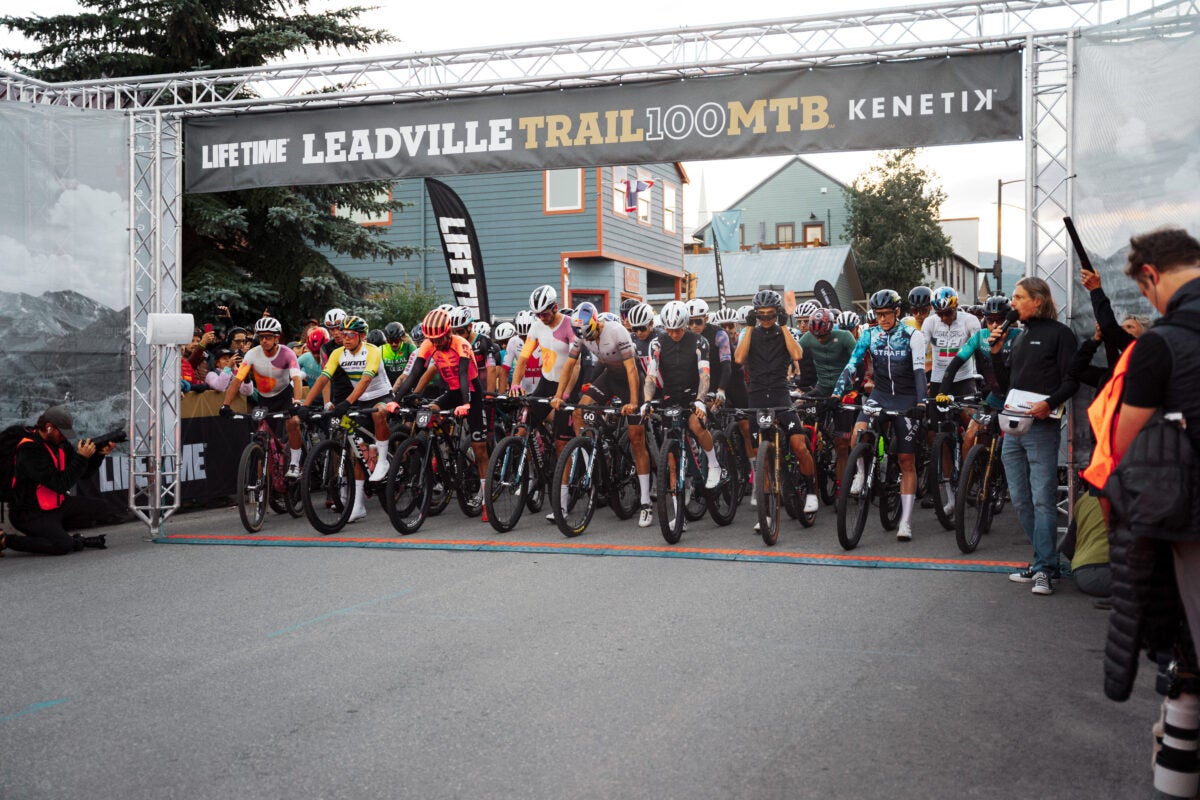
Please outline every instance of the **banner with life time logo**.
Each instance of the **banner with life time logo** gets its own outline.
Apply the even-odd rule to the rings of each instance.
[[[189,117],[185,129],[185,187],[187,192],[212,192],[278,185],[317,184],[475,173],[533,170],[955,144],[1015,139],[1021,137],[1022,55],[1018,49],[907,62],[798,69],[572,89],[332,108]]]

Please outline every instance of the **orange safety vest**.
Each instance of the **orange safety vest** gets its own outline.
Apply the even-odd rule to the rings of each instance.
[[[55,510],[62,505],[65,495],[58,493],[42,485],[38,484],[35,492],[39,507],[43,511]],[[53,462],[60,472],[65,470],[67,462],[67,453],[61,448],[56,451],[43,440],[42,444],[50,454]],[[27,443],[35,443],[34,439],[26,437],[18,442],[17,448],[18,450]],[[14,469],[14,488],[16,483],[16,478]],[[14,461],[16,456],[14,452]]]
[[[1091,460],[1087,468],[1082,472],[1082,476],[1089,484],[1098,489],[1104,488],[1110,475],[1118,464],[1113,452],[1113,438],[1115,434],[1128,364],[1135,342],[1125,349],[1114,368],[1112,378],[1097,394],[1087,413],[1096,441]]]

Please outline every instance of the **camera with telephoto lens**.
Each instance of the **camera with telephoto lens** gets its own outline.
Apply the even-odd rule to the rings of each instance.
[[[98,451],[103,449],[110,444],[120,444],[128,441],[128,435],[125,429],[117,429],[93,438],[93,443]]]

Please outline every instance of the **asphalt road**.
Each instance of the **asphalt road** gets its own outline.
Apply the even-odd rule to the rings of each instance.
[[[565,554],[344,547],[149,543],[143,526],[108,528],[111,548],[54,559],[9,553],[0,563],[0,799],[122,798],[720,798],[1136,798],[1150,796],[1150,726],[1158,711],[1151,670],[1144,668],[1132,700],[1120,705],[1103,698],[1100,659],[1108,616],[1064,579],[1053,597],[1038,597],[996,572],[823,566],[696,559]],[[406,542],[523,541],[547,547],[567,542],[541,518],[527,518],[504,538],[452,507]],[[959,560],[952,535],[940,530],[929,511],[917,510],[914,542],[899,544],[872,519],[856,556]],[[730,528],[694,522],[678,548],[765,550],[742,513]],[[172,536],[216,535],[246,541],[234,508],[178,513],[165,527]],[[664,545],[655,528],[641,530],[601,509],[581,545]],[[831,510],[823,509],[811,531],[789,524],[775,552],[838,553]],[[1028,548],[1008,509],[973,558],[991,562],[1026,561]],[[397,538],[376,505],[367,518],[338,535],[291,545]],[[263,535],[312,538],[305,521],[271,516]]]

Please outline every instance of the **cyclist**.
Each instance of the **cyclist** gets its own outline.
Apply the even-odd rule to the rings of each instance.
[[[619,313],[621,323],[627,330],[631,328],[628,318],[630,311],[637,306],[642,304],[639,300],[632,298],[626,298],[620,303]]]
[[[345,311],[339,308],[333,308],[326,312],[323,324],[330,334],[330,340],[325,343],[322,348],[323,355],[321,365],[324,370],[332,353],[343,345],[343,339],[342,322],[347,315]],[[337,372],[335,378],[328,382],[329,391],[325,393],[324,402],[327,410],[343,400],[352,392],[353,386],[348,377],[342,372]]]
[[[851,310],[840,311],[837,317],[836,323],[839,329],[849,333],[853,337],[856,342],[860,333],[861,319],[857,313]]]
[[[430,407],[436,410],[453,408],[456,416],[467,416],[472,449],[481,483],[476,501],[482,504],[488,457],[483,409],[483,386],[477,360],[468,341],[453,332],[451,314],[440,307],[429,312],[421,323],[425,340],[412,358],[413,368],[396,391],[402,397],[424,390],[432,378],[427,372],[426,365],[432,366],[446,390],[432,400]]]
[[[584,301],[575,309],[571,321],[576,337],[570,345],[562,377],[551,404],[557,410],[562,408],[578,377],[581,353],[586,350],[596,358],[598,370],[580,399],[580,406],[622,399],[622,413],[628,415],[636,413],[640,404],[640,390],[635,348],[629,331],[616,322],[606,322],[592,303]],[[644,426],[639,418],[626,426],[637,472],[641,497],[641,512],[639,516],[639,527],[648,527],[653,521],[650,505],[650,459],[646,447]],[[575,411],[575,430],[582,430],[581,410]],[[561,488],[565,508],[567,488],[564,484]]]
[[[874,386],[869,399],[885,410],[898,411],[912,410],[916,419],[897,417],[894,424],[899,425],[898,461],[901,469],[901,497],[902,511],[897,536],[898,540],[908,541],[912,539],[911,518],[917,484],[915,461],[917,420],[924,414],[926,391],[926,375],[924,367],[925,340],[921,332],[900,323],[898,317],[902,302],[898,292],[884,288],[871,296],[870,305],[879,324],[861,335],[834,391],[836,395],[843,395],[853,379],[855,371],[862,360],[868,357],[873,365]],[[860,494],[865,478],[860,468],[850,488],[851,495]],[[855,426],[853,445],[867,425],[867,416],[863,412]]]
[[[724,401],[718,396],[718,405],[727,402],[733,409],[749,408],[745,370],[743,366],[731,361],[729,365],[729,374]],[[739,330],[743,317],[740,309],[725,308],[717,312],[712,321],[719,325],[729,338],[731,350],[735,350],[742,334]],[[741,439],[744,445],[746,457],[752,460],[753,456],[749,419],[739,419],[738,424],[742,434]],[[756,502],[752,491],[750,495],[752,504]],[[753,480],[752,475],[747,475],[748,479],[752,486]]]
[[[748,408],[766,408],[791,406],[791,400],[787,379],[789,364],[802,358],[802,349],[786,327],[778,323],[784,315],[782,299],[774,290],[761,290],[752,299],[758,323],[758,327],[748,327],[739,340],[734,361],[746,367],[748,378]],[[815,488],[815,463],[806,443],[800,418],[793,410],[778,413],[777,419],[785,432],[802,474],[807,477],[810,490]],[[818,496],[811,491],[805,498],[804,513],[814,513],[818,507]]]
[[[803,355],[796,365],[795,377],[795,385],[802,391],[808,391],[816,384],[817,374],[812,355],[802,346]],[[823,307],[817,302],[810,300],[798,305],[795,310],[796,325],[790,330],[797,343],[808,332],[811,316]]]
[[[710,321],[709,307],[705,300],[697,298],[687,302],[686,306],[689,314],[688,330],[702,336],[707,344],[707,356],[710,366],[710,386],[716,387],[716,401],[718,405],[725,402],[732,370],[732,351],[728,335],[724,330]],[[699,396],[703,402],[708,390]]]
[[[832,396],[843,368],[853,353],[856,343],[853,337],[847,331],[835,329],[836,316],[833,310],[821,308],[810,317],[807,333],[802,336],[799,343],[804,352],[812,358],[816,370],[817,378],[811,393],[818,396]],[[834,441],[837,458],[836,474],[840,480],[849,450],[849,430],[838,430]]]
[[[534,391],[528,394],[533,397],[550,398],[557,396],[569,349],[576,337],[570,319],[560,311],[556,291],[552,286],[544,285],[534,290],[530,297],[530,310],[535,317],[514,368],[510,393],[516,395],[525,394],[522,383],[531,361],[536,353],[540,362],[541,376]],[[565,415],[557,414],[554,424],[556,450],[560,453],[568,437]],[[550,408],[540,405],[529,406],[528,417],[533,422],[538,423],[549,414]]]
[[[947,365],[940,381],[934,390],[938,403],[949,402],[961,367],[975,356],[979,356],[978,364],[989,393],[984,401],[993,408],[999,410],[1003,408],[1004,399],[1008,389],[1008,372],[1004,365],[1008,360],[1013,344],[1023,329],[1018,325],[1011,326],[994,352],[989,342],[990,338],[1003,324],[1010,309],[1009,299],[1002,295],[991,295],[983,305],[986,327],[972,336]],[[963,449],[963,458],[974,444],[980,426],[973,417],[964,436]]]
[[[394,321],[386,324],[383,330],[385,341],[381,348],[381,355],[383,363],[389,382],[393,384],[400,378],[411,355],[416,350],[416,346],[407,334],[402,323]]]
[[[497,360],[498,365],[496,391],[499,395],[507,392],[510,373],[510,367],[508,359],[510,345],[515,345],[519,349],[521,341],[517,336],[516,327],[512,322],[501,322],[496,325],[494,332],[493,345],[499,356]]]
[[[247,377],[251,377],[259,396],[258,405],[263,406],[271,414],[290,410],[305,397],[302,386],[302,372],[293,350],[280,346],[282,327],[278,319],[273,317],[262,317],[255,324],[255,331],[260,343],[246,353],[240,366],[228,385],[220,411],[221,416],[233,416],[230,406]],[[290,461],[286,476],[289,480],[299,479],[301,472],[302,441],[299,418],[291,416],[285,421],[290,452]]]
[[[663,405],[685,407],[690,404],[694,409],[688,420],[689,428],[696,437],[707,458],[707,472],[705,488],[713,489],[720,483],[721,470],[714,448],[712,436],[705,426],[706,408],[703,399],[709,390],[710,376],[708,341],[695,327],[695,302],[670,301],[662,308],[661,317],[665,331],[653,339],[650,349],[650,359],[643,387],[646,403],[643,407],[643,414],[647,413],[657,388],[661,385],[663,392]],[[643,510],[648,509],[648,496],[644,499]]]
[[[515,316],[514,325],[516,334],[509,339],[503,361],[506,374],[506,390],[511,387],[516,364],[529,335],[531,327],[536,320],[532,312],[527,309],[523,309]],[[521,393],[528,394],[534,391],[541,376],[540,353],[535,352],[527,359],[521,387]]]
[[[909,315],[902,320],[904,324],[920,330],[929,316],[932,308],[933,292],[928,286],[920,285],[910,290],[908,301]]]
[[[980,321],[970,314],[960,312],[958,294],[952,287],[942,286],[933,294],[932,307],[935,313],[926,318],[921,329],[933,349],[931,384],[942,383],[947,366],[965,344],[981,330]],[[975,381],[978,377],[973,356],[963,361],[963,366],[957,373],[956,382],[950,385],[948,393],[960,397],[972,394],[976,391]]]
[[[465,306],[455,306],[449,312],[452,334],[464,339],[470,344],[483,389],[487,391],[494,391],[497,369],[490,337],[490,327],[485,323],[475,323],[472,310]]]
[[[386,479],[389,465],[388,442],[390,432],[387,422],[386,402],[391,401],[391,385],[382,366],[382,357],[379,348],[367,342],[368,324],[360,317],[349,315],[342,320],[342,347],[334,350],[321,374],[304,399],[303,404],[307,407],[320,395],[325,384],[334,382],[336,375],[341,374],[352,384],[352,391],[344,398],[335,402],[332,411],[338,418],[353,409],[371,411],[378,460],[368,479],[374,482]],[[353,509],[348,521],[353,522],[366,517],[364,485],[367,478],[356,460],[355,465],[356,492]]]

